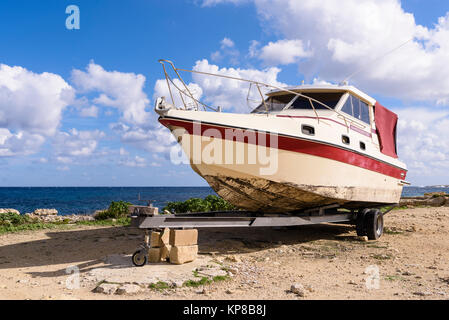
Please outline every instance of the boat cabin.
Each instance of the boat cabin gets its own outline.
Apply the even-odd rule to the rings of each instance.
[[[282,116],[300,116],[322,118],[329,118],[334,116],[344,121],[344,125],[356,130],[362,130],[370,134],[376,134],[379,141],[381,152],[392,157],[397,158],[396,135],[397,115],[381,105],[374,99],[356,88],[352,86],[320,85],[301,86],[272,91],[267,94],[268,98],[250,113],[265,113],[274,114]]]

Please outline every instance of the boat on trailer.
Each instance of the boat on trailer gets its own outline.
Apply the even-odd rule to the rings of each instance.
[[[132,226],[145,230],[145,240],[132,256],[134,266],[146,265],[149,246],[149,230],[167,228],[283,227],[327,223],[349,223],[355,225],[358,236],[366,236],[371,240],[377,240],[383,233],[383,216],[399,203],[407,172],[406,165],[398,159],[396,137],[397,115],[357,88],[347,85],[303,85],[287,88],[283,88],[247,79],[176,68],[170,60],[158,60],[162,64],[170,95],[171,104],[163,97],[157,98],[155,110],[160,116],[158,121],[171,131],[184,151],[193,170],[205,179],[216,193],[240,209],[233,211],[167,214],[161,215],[148,214],[148,207],[130,206]],[[261,96],[261,102],[249,113],[223,113],[219,107],[213,108],[199,101],[182,79],[180,71],[189,72],[249,83],[247,101],[252,87]],[[167,72],[166,64],[170,65],[179,80],[175,82]],[[181,105],[176,106],[172,88],[179,94]],[[388,210],[380,211],[384,206],[390,206]]]
[[[160,59],[170,89],[171,103],[162,97],[157,100],[155,110],[160,116],[159,122],[170,129],[189,159],[192,169],[206,180],[216,193],[237,207],[247,211],[262,212],[297,212],[322,206],[335,205],[346,208],[362,208],[399,203],[407,172],[406,165],[398,159],[396,137],[397,115],[360,90],[351,85],[302,85],[294,87],[282,88],[255,81],[176,68],[170,61]],[[258,106],[248,113],[226,113],[217,108],[215,113],[206,110],[211,107],[197,100],[181,78],[179,70],[247,82],[262,98]],[[180,80],[177,84],[168,74],[164,63],[169,63]],[[175,106],[172,87],[180,94],[182,106]],[[262,90],[268,91],[264,96]]]

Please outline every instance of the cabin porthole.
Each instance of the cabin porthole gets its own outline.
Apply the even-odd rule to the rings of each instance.
[[[313,135],[311,136],[315,135],[315,130],[313,126],[307,125],[302,125],[301,128],[301,132],[304,134],[309,135]]]
[[[344,135],[342,135],[342,142],[345,144],[349,145],[350,143],[350,138],[348,136]]]
[[[362,150],[366,150],[366,146],[364,142],[360,142],[360,149]]]

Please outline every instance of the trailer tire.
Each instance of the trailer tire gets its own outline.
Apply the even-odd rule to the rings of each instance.
[[[135,252],[132,257],[132,262],[135,266],[140,267],[144,266],[147,262],[147,257],[143,250],[139,250]]]
[[[383,215],[381,211],[377,209],[372,209],[366,214],[365,218],[365,222],[366,236],[367,234],[369,240],[376,240],[380,238],[383,233]]]
[[[367,235],[366,228],[366,216],[370,209],[362,209],[357,213],[356,220],[356,232],[358,236],[365,236]]]

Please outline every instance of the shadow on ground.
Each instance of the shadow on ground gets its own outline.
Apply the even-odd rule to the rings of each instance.
[[[331,240],[352,238],[352,236],[345,235],[355,229],[349,225],[323,224],[321,225],[275,228],[249,228],[209,229],[200,231],[199,247],[200,253],[205,253],[226,254],[242,252],[252,252],[277,247],[281,245],[294,245],[319,240]]]
[[[0,269],[21,268],[58,265],[64,265],[62,269],[54,271],[30,272],[31,275],[39,277],[52,277],[66,275],[66,266],[77,266],[81,272],[86,272],[99,267],[115,267],[112,264],[108,265],[104,258],[110,255],[118,254],[127,255],[132,254],[143,239],[143,231],[128,227],[112,227],[97,229],[51,231],[46,233],[47,239],[24,242],[0,246]],[[283,245],[299,244],[322,239],[332,240],[350,238],[347,234],[355,229],[351,226],[347,225],[323,224],[324,225],[305,226],[290,228],[251,228],[203,229],[199,231],[199,254],[228,254],[245,253],[264,250]]]

